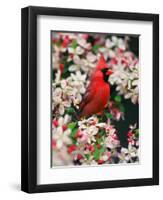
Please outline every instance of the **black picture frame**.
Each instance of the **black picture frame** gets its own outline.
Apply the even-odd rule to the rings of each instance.
[[[22,9],[21,14],[21,63],[21,78],[22,76],[21,85],[21,190],[29,193],[63,191],[73,190],[94,189],[106,188],[125,187],[137,186],[158,185],[159,183],[159,14],[132,13],[124,12],[103,11],[95,10],[69,9],[63,8],[38,7],[31,6]],[[153,23],[153,178],[147,178],[124,180],[104,181],[88,182],[74,183],[55,184],[39,185],[37,183],[37,113],[37,44],[37,15],[52,15],[69,17],[67,16],[75,17],[111,19],[129,20],[150,21]]]

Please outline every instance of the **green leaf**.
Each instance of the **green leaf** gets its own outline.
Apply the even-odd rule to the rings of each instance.
[[[105,116],[108,118],[112,119],[112,114],[107,112],[105,112]]]
[[[64,69],[62,73],[62,78],[64,79],[70,76],[69,68],[70,64],[71,66],[73,62],[67,62],[67,56],[64,56],[63,60],[62,58],[63,62],[62,62],[64,65]]]
[[[116,95],[114,98],[114,100],[118,103],[122,102],[121,101],[121,96],[120,95]]]
[[[73,40],[72,43],[72,45],[71,45],[73,49],[77,49],[76,48],[78,45],[76,40]]]
[[[139,129],[136,129],[135,132],[135,137],[138,138],[139,136]]]
[[[101,154],[105,152],[105,147],[103,145],[100,149],[100,152]]]
[[[77,123],[76,122],[72,122],[68,124],[68,128],[72,130],[76,127]]]
[[[77,140],[76,139],[71,137],[72,143],[76,145],[77,144]]]
[[[97,148],[96,148],[94,153],[93,154],[95,160],[99,160],[100,154],[100,150]]]
[[[62,42],[60,41],[56,41],[55,44],[59,47],[61,47]]]
[[[119,104],[120,111],[124,113],[125,111],[125,107],[121,104],[120,106]]]
[[[75,136],[78,130],[78,128],[75,128],[71,131],[70,136],[71,138],[75,138]]]
[[[97,52],[100,47],[100,45],[96,44],[92,47],[93,52],[96,53],[97,53]]]
[[[90,157],[90,154],[86,154],[83,156],[85,156],[88,161]]]
[[[96,138],[96,144],[100,144],[103,140],[103,137],[102,136],[98,138]]]
[[[66,109],[66,113],[72,115],[75,111],[73,107],[70,107]]]
[[[104,129],[101,129],[99,132],[100,135],[105,135],[106,133]]]

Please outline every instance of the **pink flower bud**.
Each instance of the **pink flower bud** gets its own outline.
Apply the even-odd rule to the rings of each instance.
[[[58,127],[58,121],[57,120],[53,120],[52,124],[53,122],[53,126]]]

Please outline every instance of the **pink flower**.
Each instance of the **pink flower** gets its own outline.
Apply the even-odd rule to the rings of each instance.
[[[117,59],[114,57],[110,60],[110,65],[117,65],[118,63]]]
[[[109,151],[107,152],[108,160],[110,160],[111,156],[111,152]]]
[[[88,39],[89,35],[87,34],[82,34],[82,38],[86,40]]]
[[[94,152],[95,150],[93,145],[87,145],[86,147],[90,152]]]
[[[88,141],[88,134],[84,131],[79,130],[78,134],[80,138],[79,137],[79,141],[84,143]]]
[[[104,162],[104,160],[100,159],[98,160],[98,164],[103,164]]]
[[[54,127],[58,127],[59,124],[57,120],[54,119],[53,122],[52,122]]]
[[[52,149],[55,149],[56,147],[56,142],[53,138],[52,140]]]
[[[69,145],[68,152],[70,154],[77,149],[77,146],[73,144],[70,146]]]
[[[80,154],[77,154],[77,159],[79,160],[83,158],[84,157]]]
[[[127,134],[128,137],[132,137],[133,135],[133,134],[130,130]]]
[[[65,125],[62,125],[62,127],[63,131],[67,130],[67,125],[63,124]]]
[[[59,66],[61,73],[62,75],[64,68],[64,64],[62,62]]]
[[[63,40],[62,47],[65,48],[67,47],[70,42],[69,36],[67,35],[66,35]]]

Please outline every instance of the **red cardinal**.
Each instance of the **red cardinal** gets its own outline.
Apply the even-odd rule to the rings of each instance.
[[[91,80],[92,78],[96,73],[97,72],[100,70],[107,68],[108,70],[108,66],[103,56],[104,55],[101,55],[96,67],[91,76]]]
[[[108,82],[109,75],[113,74],[112,73],[112,72],[108,67],[105,60],[104,59],[102,55],[101,57],[96,67],[96,68],[91,77],[90,84],[89,84],[85,94],[81,103],[80,104],[79,108],[80,114],[79,116],[82,117],[90,117],[91,115],[99,113],[103,111],[110,97],[110,86]]]

